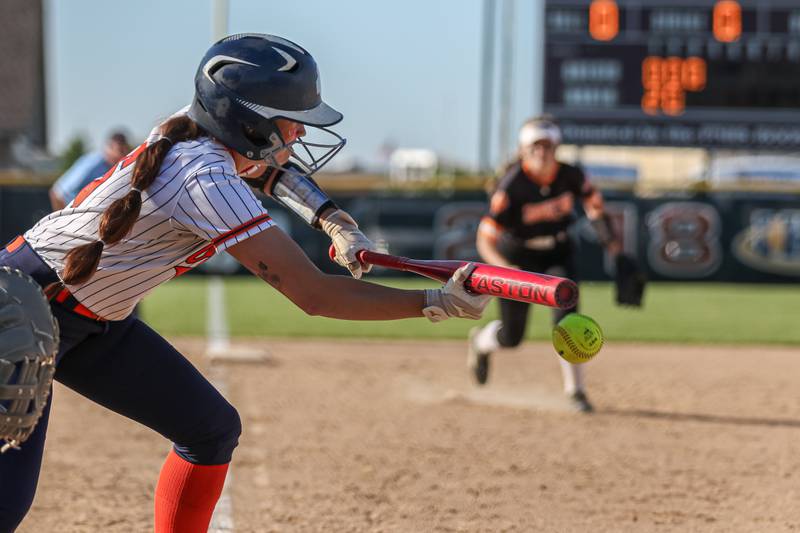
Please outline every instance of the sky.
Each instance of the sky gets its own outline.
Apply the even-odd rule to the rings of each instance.
[[[228,33],[255,32],[276,34],[299,43],[314,56],[320,68],[323,99],[344,114],[344,121],[335,129],[349,141],[337,159],[368,163],[378,161],[383,146],[434,149],[441,159],[474,169],[478,162],[483,0],[306,0],[302,2],[255,0],[229,0]],[[192,101],[194,75],[199,62],[212,41],[212,0],[44,0],[49,150],[58,154],[75,135],[81,135],[97,148],[110,130],[125,127],[138,142],[157,122]],[[497,0],[497,20],[501,19],[503,1],[514,2],[514,60],[511,113],[507,130],[511,136],[526,118],[539,112],[536,83],[541,60],[535,51],[542,0]],[[497,163],[499,82],[495,82],[494,95],[493,163]]]

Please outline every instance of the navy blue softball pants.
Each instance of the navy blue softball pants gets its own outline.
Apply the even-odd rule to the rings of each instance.
[[[100,405],[149,427],[173,442],[176,453],[193,464],[212,465],[229,463],[241,431],[238,413],[188,360],[152,329],[136,318],[107,322],[94,320],[74,313],[64,305],[51,301],[51,307],[60,327],[60,341],[55,379],[61,383]],[[32,436],[17,450],[10,450],[0,456],[0,533],[13,532],[30,508],[38,481],[50,410],[49,403]],[[10,253],[5,249],[0,252],[0,264],[26,271],[43,286],[55,280],[55,275],[29,246],[25,245]]]
[[[575,267],[573,250],[571,243],[567,242],[550,251],[540,251],[525,250],[506,257],[513,263],[525,270],[568,278],[577,281],[577,272]],[[524,338],[528,320],[528,313],[533,307],[527,303],[504,299],[498,299],[502,324],[497,334],[497,338],[500,345],[506,348],[512,348],[518,346]],[[552,320],[554,325],[567,315],[578,311],[578,302],[574,307],[567,309],[552,308]]]

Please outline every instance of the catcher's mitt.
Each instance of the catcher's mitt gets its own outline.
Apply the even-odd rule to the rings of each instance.
[[[49,395],[55,367],[55,359],[59,340],[58,325],[51,313],[49,304],[39,285],[25,273],[6,267],[0,267],[0,446],[0,454],[11,448],[18,448],[32,433],[42,413]]]
[[[642,303],[642,299],[646,282],[646,278],[640,269],[635,258],[627,254],[619,253],[616,259],[616,274],[615,278],[616,290],[616,300],[618,304],[640,307]]]

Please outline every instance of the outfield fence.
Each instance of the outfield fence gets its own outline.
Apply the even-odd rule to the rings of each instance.
[[[650,197],[637,196],[632,190],[604,190],[608,212],[623,239],[624,249],[638,258],[651,280],[794,283],[800,280],[800,194],[750,191],[694,192],[669,192]],[[486,200],[483,191],[459,191],[451,194],[371,191],[367,193],[341,193],[333,196],[339,205],[351,212],[369,237],[386,241],[392,253],[422,259],[478,259],[474,244],[477,225],[486,208]],[[7,243],[50,211],[46,187],[30,186],[0,186],[0,238]],[[311,259],[323,270],[335,273],[341,271],[327,259],[329,241],[322,233],[312,229],[266,197],[264,203],[279,225],[299,242]],[[578,247],[578,270],[580,278],[586,280],[609,280],[612,273],[612,263],[598,244],[586,218],[579,218],[572,231]],[[227,265],[222,268],[235,270],[239,267]],[[197,272],[214,272],[212,267]]]

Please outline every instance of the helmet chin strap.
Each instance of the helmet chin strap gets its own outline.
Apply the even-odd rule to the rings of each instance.
[[[239,177],[247,179],[248,178],[258,177],[264,172],[258,173],[256,172],[260,166],[257,165],[251,165],[244,168],[242,171],[238,172]]]

